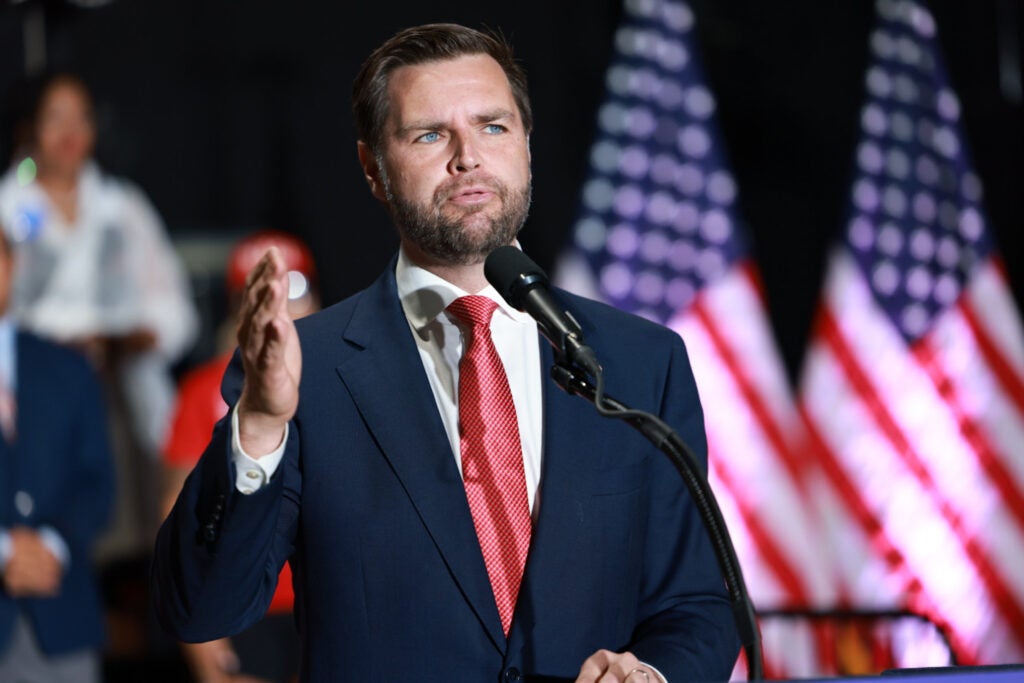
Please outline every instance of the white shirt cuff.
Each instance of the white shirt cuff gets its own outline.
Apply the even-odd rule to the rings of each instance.
[[[66,543],[60,534],[54,528],[47,526],[43,526],[38,529],[39,538],[45,547],[51,552],[61,565],[64,570],[68,569],[71,561],[71,557],[69,549]]]
[[[0,529],[0,571],[7,567],[6,566],[12,554],[12,543],[9,532],[5,529]]]
[[[666,679],[657,668],[645,662],[641,662],[641,664],[652,672],[655,676],[658,683],[668,683]]]
[[[232,438],[232,457],[236,470],[235,486],[238,491],[247,495],[255,492],[264,487],[276,471],[284,455],[286,442],[288,438],[290,425],[286,424],[284,434],[281,442],[275,450],[268,454],[256,459],[247,454],[242,447],[240,442],[237,411],[237,405],[232,410],[231,418]]]

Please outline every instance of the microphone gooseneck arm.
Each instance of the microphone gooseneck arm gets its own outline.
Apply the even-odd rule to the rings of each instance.
[[[531,315],[537,322],[541,333],[553,347],[556,359],[550,373],[558,386],[568,393],[580,396],[591,402],[602,416],[623,420],[635,428],[668,457],[683,479],[695,503],[710,538],[729,593],[734,617],[747,658],[749,680],[759,680],[763,677],[760,638],[755,613],[728,530],[709,484],[696,456],[683,440],[668,424],[650,413],[632,409],[604,394],[603,370],[593,350],[584,343],[580,325],[552,294],[546,273],[517,247],[505,246],[495,250],[487,257],[484,268],[486,278],[510,305]]]
[[[708,533],[729,594],[734,619],[748,664],[748,681],[759,681],[763,679],[763,664],[760,633],[757,624],[755,610],[744,580],[737,556],[719,507],[694,453],[672,428],[655,415],[630,408],[604,393],[603,373],[596,374],[594,385],[577,369],[557,361],[551,368],[551,376],[558,386],[568,394],[579,396],[589,401],[602,416],[622,420],[640,432],[670,460],[684,481],[697,507],[703,523]],[[569,683],[570,679],[526,676],[527,683]]]
[[[591,384],[577,369],[556,362],[551,369],[551,375],[558,386],[571,395],[577,395],[591,402],[602,416],[622,420],[631,425],[668,457],[683,479],[698,509],[708,533],[728,590],[734,617],[748,663],[748,680],[756,681],[763,678],[761,643],[754,607],[749,595],[735,550],[719,506],[694,454],[683,440],[669,425],[653,414],[633,409],[604,394],[603,372],[595,376],[596,386]]]

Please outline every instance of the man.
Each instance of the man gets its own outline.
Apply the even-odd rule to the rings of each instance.
[[[97,683],[100,679],[100,649],[104,640],[104,621],[91,563],[92,545],[108,520],[113,500],[113,465],[107,437],[102,390],[84,357],[17,329],[7,314],[14,262],[6,232],[0,227],[0,573],[0,680],[30,683]]]
[[[524,77],[503,41],[460,26],[428,25],[400,32],[371,54],[356,80],[353,97],[361,163],[373,195],[385,205],[400,232],[401,250],[390,268],[369,289],[294,326],[285,314],[283,264],[272,250],[250,274],[239,332],[240,354],[224,381],[232,416],[221,424],[157,539],[154,592],[162,620],[180,639],[205,640],[244,628],[265,609],[280,564],[289,559],[295,576],[297,621],[303,642],[302,680],[467,681],[528,680],[530,676],[571,678],[583,682],[725,679],[739,649],[723,583],[696,510],[669,461],[625,425],[606,421],[581,399],[568,396],[543,377],[553,358],[532,320],[504,303],[483,276],[483,260],[496,247],[512,244],[528,210],[530,112]],[[589,342],[605,365],[609,389],[627,404],[656,411],[700,452],[706,452],[701,409],[682,341],[668,330],[598,304],[565,295]]]

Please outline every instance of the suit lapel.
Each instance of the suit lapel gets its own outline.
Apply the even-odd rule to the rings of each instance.
[[[18,329],[15,335],[15,359],[17,388],[14,393],[16,430],[18,434],[32,434],[47,427],[38,424],[39,416],[48,414],[44,396],[52,399],[53,387],[49,376],[53,374],[48,370],[49,366],[40,357],[40,343],[38,339]],[[25,447],[32,442],[24,440],[14,445],[25,458]]]
[[[40,371],[43,365],[35,356],[37,352],[37,347],[26,333],[18,331],[15,336],[15,359],[17,378],[17,390],[14,397],[16,408],[16,429],[18,434],[28,434],[39,427],[33,423],[40,411],[37,399],[41,387],[46,387],[46,382]]]
[[[1,469],[4,491],[0,491],[0,500],[9,501],[19,488],[31,485],[33,466],[44,454],[37,453],[38,447],[35,440],[26,437],[26,435],[45,433],[40,430],[52,429],[52,426],[39,424],[41,415],[50,415],[52,411],[52,398],[55,388],[50,380],[49,366],[39,357],[40,341],[21,330],[16,330],[14,337],[14,360],[16,376],[16,389],[14,393],[16,434],[20,435],[13,444],[0,437],[0,456],[5,462]]]
[[[366,291],[357,305],[344,335],[355,350],[336,368],[384,455],[400,480],[455,580],[497,649],[504,652],[505,639],[457,466],[412,334],[398,298],[392,267]]]

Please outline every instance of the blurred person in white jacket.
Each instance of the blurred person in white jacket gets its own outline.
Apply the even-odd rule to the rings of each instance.
[[[19,258],[12,294],[12,314],[22,327],[41,336],[82,349],[108,378],[128,415],[131,432],[138,446],[154,457],[164,439],[176,391],[169,367],[191,347],[198,330],[198,320],[187,279],[159,216],[143,192],[130,182],[106,175],[92,159],[96,133],[91,96],[83,81],[69,74],[54,74],[39,80],[27,92],[21,128],[15,131],[15,153],[12,165],[0,181],[0,222],[6,225]]]

